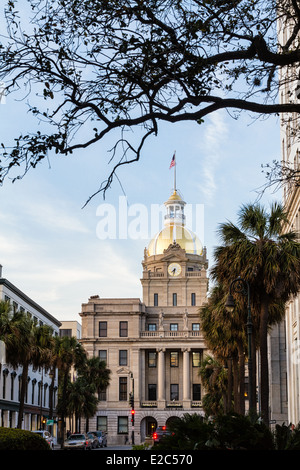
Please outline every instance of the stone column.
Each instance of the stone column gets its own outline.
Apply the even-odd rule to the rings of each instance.
[[[140,401],[142,402],[146,400],[146,382],[145,377],[146,357],[146,350],[144,349],[140,349],[139,352],[139,368],[140,388]]]
[[[190,384],[190,349],[186,348],[182,350],[183,352],[183,374],[182,379],[183,377],[183,407],[186,408],[190,408],[191,406]]]
[[[165,349],[160,349],[156,352],[158,352],[158,391],[157,396],[158,408],[165,408],[166,397],[165,396]]]

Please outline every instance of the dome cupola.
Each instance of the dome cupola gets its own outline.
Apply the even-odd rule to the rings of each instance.
[[[188,253],[190,254],[203,255],[203,247],[197,235],[185,227],[185,218],[184,209],[185,203],[178,191],[179,190],[174,189],[173,193],[165,203],[166,209],[166,214],[164,218],[164,223],[165,227],[157,234],[153,237],[148,246],[147,252],[148,256],[163,254],[164,250],[168,248],[171,244],[176,243]]]

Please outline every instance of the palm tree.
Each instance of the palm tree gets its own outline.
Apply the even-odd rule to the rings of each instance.
[[[251,292],[251,299],[253,314],[257,316],[257,323],[259,330],[259,343],[261,366],[261,413],[265,423],[269,424],[269,394],[268,371],[267,340],[268,329],[273,325],[281,321],[284,315],[284,304],[290,296],[298,292],[300,284],[300,245],[297,241],[297,234],[292,231],[282,233],[283,225],[288,223],[287,216],[281,204],[273,203],[269,213],[260,205],[251,204],[242,206],[238,215],[238,226],[228,222],[220,225],[219,233],[223,244],[215,250],[216,263],[212,271],[213,278],[228,287],[231,281],[239,276],[248,281]]]
[[[244,414],[245,410],[244,392],[245,374],[245,362],[244,353],[246,342],[246,334],[245,329],[246,321],[244,311],[239,305],[234,314],[230,316],[225,308],[225,304],[228,294],[223,285],[216,285],[212,290],[208,303],[200,312],[200,318],[202,330],[204,334],[207,346],[213,353],[216,360],[223,364],[223,366],[228,368],[228,394],[226,399],[224,398],[225,411],[230,411],[232,399],[232,365],[234,371],[233,375],[234,409],[237,413]]]
[[[88,358],[81,369],[80,368],[78,372],[80,377],[86,384],[86,388],[87,394],[91,394],[94,398],[96,392],[98,393],[103,390],[108,386],[110,378],[110,370],[106,368],[106,363],[98,357],[94,356],[95,357]],[[91,397],[87,396],[85,402],[84,410],[84,414],[86,418],[86,433],[88,430],[88,422],[89,418],[95,414],[98,399],[95,400]]]
[[[63,446],[63,441],[65,426],[65,420],[68,404],[68,383],[72,367],[76,369],[82,367],[87,358],[84,350],[82,346],[75,337],[69,337],[65,336],[61,338],[57,337],[55,338],[54,353],[54,358],[53,360],[59,370],[59,400],[58,407],[60,411],[62,426],[62,444]]]
[[[17,428],[22,428],[22,422],[29,366],[33,361],[33,356],[36,352],[35,351],[34,324],[33,320],[22,312],[17,311],[13,311],[8,303],[2,301],[0,304],[0,339],[5,342],[6,350],[6,361],[13,367],[22,366],[21,388]]]
[[[214,358],[208,355],[204,360],[201,365],[200,370],[201,381],[205,388],[207,392],[203,399],[203,406],[208,416],[214,416],[222,414],[226,411],[225,408],[227,381],[227,375],[223,366],[223,365]]]
[[[68,404],[67,413],[71,421],[72,420],[72,432],[80,432],[80,420],[82,413],[83,408],[86,397],[86,383],[81,380],[77,378],[74,382],[69,381],[68,386]],[[72,417],[75,417],[75,428],[73,431],[73,427],[74,421],[73,423]]]
[[[53,347],[54,343],[53,328],[47,324],[39,325],[35,324],[33,333],[34,337],[32,352],[32,363],[35,368],[42,367],[40,368],[50,369],[51,383],[49,389],[49,418],[53,418],[53,393],[55,377],[55,369],[54,372],[52,368],[53,356]]]

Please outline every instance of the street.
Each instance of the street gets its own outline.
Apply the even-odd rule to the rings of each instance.
[[[132,450],[132,446],[130,445],[117,445],[113,446],[102,447],[95,449],[91,449],[94,451],[127,451]],[[63,450],[59,444],[57,444],[56,446],[55,444],[54,450]]]

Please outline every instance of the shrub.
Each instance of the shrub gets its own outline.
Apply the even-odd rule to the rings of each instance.
[[[284,424],[280,425],[277,424],[275,428],[274,435],[275,446],[277,450],[300,450],[300,423],[295,427],[290,424],[288,426]]]
[[[217,417],[214,423],[213,439],[212,440],[213,444],[211,448],[219,449],[223,450],[227,449],[236,450],[273,450],[274,446],[273,435],[269,428],[256,416],[245,416],[234,413]]]
[[[206,443],[212,431],[213,427],[212,423],[207,422],[200,415],[194,414],[185,414],[182,418],[178,418],[170,423],[168,427],[172,435],[163,438],[161,442],[155,445],[155,449],[170,450],[192,450],[196,448],[199,450],[206,449]]]
[[[18,429],[14,429],[10,428],[0,427],[0,451],[13,450],[50,450],[50,447],[46,441],[40,436],[32,432]]]
[[[186,414],[183,418],[178,419],[170,425],[171,436],[164,438],[155,448],[163,450],[194,450],[274,450],[274,444],[273,435],[269,429],[263,422],[259,421],[257,416],[253,417],[234,414],[222,415],[217,417],[213,420],[206,420],[198,415],[190,415]]]

